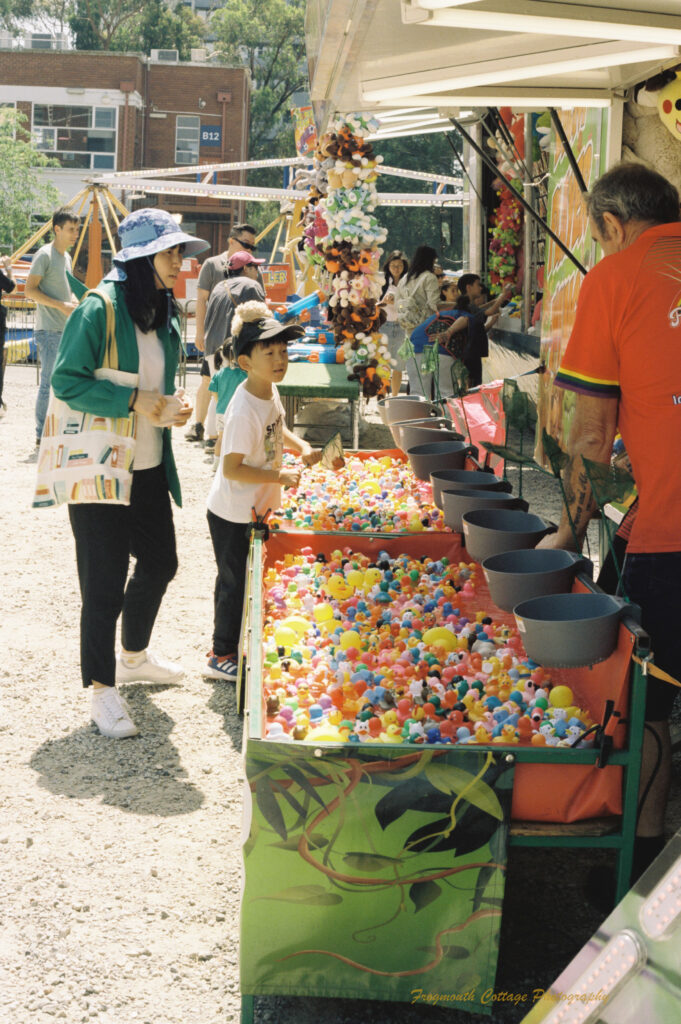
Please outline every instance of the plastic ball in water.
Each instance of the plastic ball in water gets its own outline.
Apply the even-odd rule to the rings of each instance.
[[[280,624],[275,631],[274,638],[277,645],[283,647],[290,647],[298,643],[298,633],[292,629]]]
[[[333,609],[331,605],[327,603],[321,603],[314,606],[313,615],[318,624],[333,619]]]
[[[570,687],[564,685],[560,685],[553,688],[549,694],[549,701],[552,706],[556,708],[566,708],[571,706],[573,702],[573,693]]]
[[[361,638],[359,633],[354,630],[348,630],[341,634],[339,643],[342,650],[347,651],[350,649],[357,649],[361,648]]]

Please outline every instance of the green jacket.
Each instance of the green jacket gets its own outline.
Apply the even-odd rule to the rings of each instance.
[[[104,302],[97,295],[88,295],[68,317],[61,339],[51,383],[55,395],[76,410],[114,418],[128,417],[132,389],[104,380],[95,379],[94,371],[102,366],[104,360],[106,336],[106,318]],[[103,280],[98,287],[108,293],[114,305],[119,369],[133,373],[139,373],[139,355],[135,327],[127,308],[120,283]],[[165,356],[165,394],[174,393],[180,341],[179,322],[173,317],[171,332],[164,326],[157,331]],[[178,507],[182,504],[179,480],[172,451],[170,428],[163,428],[163,462],[170,492]]]

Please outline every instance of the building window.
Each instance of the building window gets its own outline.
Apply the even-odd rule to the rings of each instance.
[[[107,107],[67,106],[33,104],[33,136],[37,148],[60,163],[63,167],[85,169],[115,169],[116,137],[116,108]]]
[[[198,164],[199,154],[200,124],[200,116],[177,115],[176,124],[175,164]]]

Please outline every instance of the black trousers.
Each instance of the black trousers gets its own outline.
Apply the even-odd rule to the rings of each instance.
[[[105,685],[115,685],[115,641],[117,621],[122,612],[122,645],[128,651],[146,650],[163,595],[177,570],[176,541],[165,471],[162,465],[152,469],[133,472],[130,506],[93,503],[69,505],[69,515],[75,542],[82,603],[81,618],[81,668],[85,688],[94,680]],[[136,559],[134,570],[128,581],[130,555]]]
[[[2,401],[2,397],[4,385],[5,368],[7,355],[5,349],[5,330],[4,321],[2,318],[2,314],[0,314],[0,401]]]
[[[250,536],[249,524],[228,522],[208,510],[207,517],[218,570],[215,584],[213,648],[214,655],[221,656],[237,653],[240,637]]]

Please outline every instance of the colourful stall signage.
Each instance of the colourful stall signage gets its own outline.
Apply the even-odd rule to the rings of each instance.
[[[245,888],[242,901],[241,992],[437,1003],[448,1008],[490,1014],[482,994],[494,987],[505,879],[507,838],[514,765],[505,755],[494,751],[426,750],[396,755],[394,749],[360,747],[351,751],[321,753],[308,746],[249,740],[246,756]]]
[[[577,301],[583,275],[553,241],[547,238],[545,281],[541,338],[541,359],[547,371],[539,377],[537,431],[537,459],[543,463],[541,439],[544,428],[565,448],[574,406],[574,393],[553,387],[553,380],[558,369],[574,323]],[[592,242],[585,208],[578,184],[561,145],[557,141],[552,153],[549,186],[549,225],[583,265],[593,265]],[[572,111],[560,113],[563,126],[587,187],[591,186],[604,170],[604,154],[608,120],[608,110],[576,108]]]

